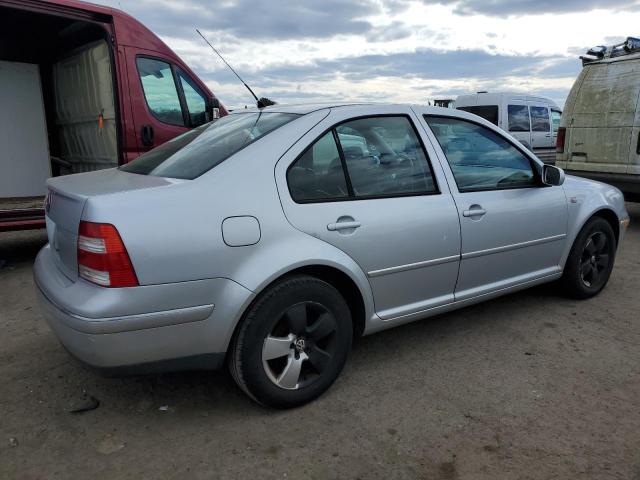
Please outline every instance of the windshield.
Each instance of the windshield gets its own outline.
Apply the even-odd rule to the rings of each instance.
[[[299,116],[298,114],[257,112],[243,114],[229,115],[183,134],[144,154],[135,160],[121,167],[122,171],[139,174],[185,179],[194,179],[222,162],[248,145]]]

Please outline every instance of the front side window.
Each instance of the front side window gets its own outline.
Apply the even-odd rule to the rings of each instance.
[[[436,193],[436,188],[432,172],[425,153],[411,122],[405,117],[384,116],[358,119],[339,125],[336,130],[355,197],[368,197]]]
[[[530,127],[529,108],[525,105],[508,105],[508,127],[509,131],[514,132],[530,132]]]
[[[460,192],[522,188],[536,186],[537,182],[529,159],[508,141],[497,133],[483,126],[462,119],[447,117],[425,116],[426,121],[435,135],[448,161]]]
[[[253,112],[226,116],[212,123],[206,124],[177,137],[142,155],[135,160],[121,167],[123,171],[139,174],[184,179],[192,179],[196,178],[262,137],[298,117],[298,114]]]
[[[561,111],[551,109],[551,120],[554,134],[555,132],[556,134],[558,130],[560,125],[561,117]]]
[[[498,105],[485,105],[483,106],[470,106],[458,107],[459,110],[465,111],[479,116],[487,120],[496,125],[498,125]]]
[[[289,169],[287,173],[288,186],[293,199],[297,202],[301,203],[305,202],[347,198],[349,193],[339,151],[335,140],[333,131],[329,131],[314,143]]]
[[[190,121],[190,125],[193,127],[201,125],[207,122],[206,113],[206,101],[205,97],[200,90],[191,79],[187,76],[182,71],[178,71],[178,76],[184,95]]]
[[[530,107],[531,121],[531,130],[534,132],[550,132],[551,128],[550,126],[549,111],[548,107],[535,107]]]
[[[159,60],[143,57],[139,57],[136,61],[146,101],[149,108],[153,115],[161,121],[173,125],[184,126],[184,121],[178,93],[170,64]]]

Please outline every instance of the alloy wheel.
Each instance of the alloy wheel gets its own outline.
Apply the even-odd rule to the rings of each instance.
[[[586,243],[581,256],[580,267],[580,276],[584,284],[588,287],[595,287],[606,278],[606,272],[609,266],[611,259],[607,237],[605,233],[600,231],[596,231],[590,235]]]
[[[308,385],[318,379],[330,364],[336,349],[337,338],[336,334],[337,326],[336,320],[332,313],[320,303],[308,301],[295,304],[283,312],[264,341],[262,351],[262,361],[265,372],[270,380],[282,389],[295,390]]]

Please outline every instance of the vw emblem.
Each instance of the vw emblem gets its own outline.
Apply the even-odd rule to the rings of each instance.
[[[295,340],[294,344],[297,351],[300,352],[304,351],[305,347],[305,340],[304,338],[300,338],[296,340]]]

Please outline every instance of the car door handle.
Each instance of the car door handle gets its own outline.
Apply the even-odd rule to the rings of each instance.
[[[481,216],[486,214],[487,213],[485,209],[479,208],[475,208],[477,209],[472,209],[463,211],[463,215],[464,217],[468,217]]]
[[[332,231],[337,231],[349,229],[355,229],[360,227],[362,223],[355,221],[346,221],[348,222],[343,222],[331,223],[327,225],[327,230]]]

